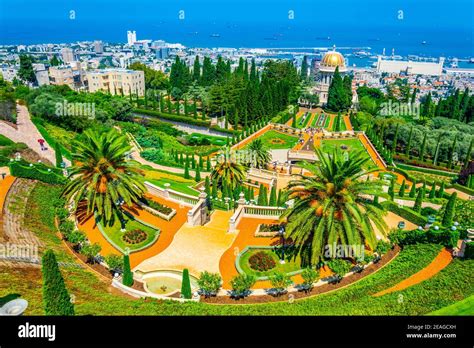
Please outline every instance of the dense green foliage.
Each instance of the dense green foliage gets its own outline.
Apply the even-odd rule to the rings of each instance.
[[[123,256],[123,268],[122,283],[126,286],[132,286],[134,282],[133,278],[133,274],[130,267],[130,261],[128,253]]]
[[[42,257],[43,290],[43,294],[44,310],[47,315],[74,315],[74,308],[67,290],[57,262],[55,254],[52,250],[47,250]]]
[[[191,299],[192,295],[191,288],[189,272],[189,270],[184,268],[182,276],[181,293],[181,297],[185,299]]]

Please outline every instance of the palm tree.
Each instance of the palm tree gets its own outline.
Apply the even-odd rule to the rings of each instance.
[[[223,187],[224,184],[233,189],[240,183],[244,181],[245,177],[245,167],[241,164],[236,161],[231,159],[228,155],[217,156],[217,162],[211,173],[211,181],[216,182],[219,187]]]
[[[366,195],[386,196],[382,190],[382,182],[378,180],[363,180],[362,177],[376,170],[364,170],[363,165],[370,159],[362,155],[362,151],[353,153],[345,158],[338,149],[331,155],[327,155],[317,150],[319,160],[318,164],[302,164],[304,168],[312,173],[312,176],[302,176],[300,180],[291,181],[288,187],[290,198],[294,198],[294,205],[284,213],[282,217],[287,219],[286,231],[287,237],[292,239],[300,252],[309,253],[311,264],[316,264],[322,260],[323,253],[326,245],[342,244],[347,245],[368,245],[373,251],[376,243],[374,226],[385,235],[387,227],[383,219],[384,211]],[[334,251],[329,247],[330,257],[334,257]]]
[[[73,144],[72,165],[69,176],[70,180],[62,193],[68,201],[73,200],[77,206],[79,202],[85,200],[87,209],[86,214],[97,213],[100,219],[106,224],[113,224],[115,214],[122,217],[120,206],[124,204],[130,205],[137,202],[143,195],[146,190],[140,178],[143,174],[139,168],[137,162],[128,160],[126,155],[131,149],[126,136],[120,134],[114,129],[100,133],[91,129],[84,131],[84,136]]]
[[[257,168],[261,168],[271,161],[272,157],[270,152],[266,147],[262,141],[261,139],[255,139],[249,144],[249,148],[248,148],[252,155],[255,165]]]

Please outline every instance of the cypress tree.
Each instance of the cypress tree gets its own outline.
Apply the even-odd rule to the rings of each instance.
[[[126,286],[132,286],[134,282],[133,277],[133,275],[131,271],[129,256],[127,253],[125,256],[124,254],[123,268],[122,283]]]
[[[42,257],[43,295],[43,303],[46,316],[47,315],[61,316],[74,315],[74,307],[66,287],[57,262],[55,254],[52,250],[47,250]]]
[[[254,200],[255,198],[255,191],[253,185],[250,190],[250,200]]]
[[[201,155],[199,155],[199,168],[203,169],[204,168],[203,165],[203,159]]]
[[[218,180],[214,179],[212,185],[212,192],[211,190],[212,197],[213,199],[217,199],[218,195],[217,185],[217,181]]]
[[[416,194],[416,183],[414,182],[413,181],[409,195],[410,198],[414,198]]]
[[[189,179],[191,178],[189,173],[188,162],[187,160],[184,167],[184,177],[185,179]]]
[[[390,183],[390,185],[388,189],[388,193],[392,201],[393,199],[394,201],[394,194],[395,196],[394,187],[394,179],[392,179]]]
[[[435,182],[433,182],[431,188],[429,195],[429,197],[430,199],[435,198],[436,190],[436,186]]]
[[[399,196],[402,198],[404,197],[405,193],[406,183],[405,179],[403,179],[399,192]]]
[[[184,269],[183,272],[182,278],[181,293],[181,297],[185,299],[191,299],[192,297],[190,280],[189,273],[188,269]]]
[[[211,170],[211,162],[209,157],[208,155],[206,162],[206,169],[209,173]]]
[[[63,161],[62,153],[61,150],[60,146],[58,142],[56,142],[55,145],[55,149],[56,165],[59,169],[60,168]]]
[[[466,154],[466,158],[464,164],[464,169],[468,169],[467,168],[471,159],[471,155],[473,146],[473,143],[474,139],[472,140],[471,141],[468,150]]]
[[[211,192],[209,176],[208,175],[205,179],[205,192],[207,195],[207,197],[210,197],[211,196]]]
[[[437,192],[436,197],[441,198],[443,197],[444,193],[445,186],[445,182],[443,181],[442,181],[440,187]]]
[[[264,188],[263,184],[260,184],[259,191],[259,193],[257,201],[257,205],[262,206],[266,205],[265,204],[265,186]]]
[[[392,153],[395,153],[396,151],[397,142],[398,138],[399,126],[399,124],[397,124],[394,136],[392,147]]]
[[[413,131],[414,127],[412,126],[410,129],[410,131],[408,140],[406,148],[406,156],[409,156],[410,154],[410,149],[412,141],[413,135]]]
[[[379,197],[376,195],[374,195],[373,202],[374,204],[378,204],[379,202]]]
[[[422,188],[418,190],[418,192],[413,208],[413,210],[419,213],[421,211],[421,207],[425,193],[423,189]]]
[[[277,200],[276,185],[273,185],[271,189],[269,203],[270,206],[277,206]]]
[[[196,182],[200,182],[201,181],[200,168],[198,165],[195,171],[195,180]]]
[[[433,160],[433,164],[436,165],[437,163],[438,158],[441,139],[442,133],[440,133],[437,140],[437,146],[436,144],[435,152]]]
[[[453,155],[454,155],[457,142],[457,136],[455,136],[455,137],[452,144],[449,154],[448,163],[448,168],[451,169],[453,164]]]
[[[457,192],[453,192],[448,201],[445,209],[442,221],[442,225],[446,227],[448,227],[452,225],[454,215],[455,211],[455,205],[457,194]]]
[[[419,157],[420,161],[423,161],[424,159],[424,155],[426,144],[427,133],[425,133],[423,139],[420,149],[420,152]]]

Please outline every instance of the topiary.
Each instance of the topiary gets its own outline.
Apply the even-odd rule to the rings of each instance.
[[[130,264],[129,256],[127,253],[123,258],[123,274],[122,283],[126,286],[132,286],[134,282],[133,277],[133,275],[131,271]]]
[[[192,297],[190,280],[188,268],[183,270],[182,278],[181,293],[181,297],[185,299],[191,299]]]

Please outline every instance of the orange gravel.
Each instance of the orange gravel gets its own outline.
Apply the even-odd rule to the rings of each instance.
[[[6,178],[0,181],[0,213],[3,214],[3,208],[6,197],[9,190],[16,178],[13,176],[9,175],[4,177]]]
[[[236,228],[239,230],[238,235],[229,249],[221,257],[219,265],[219,269],[222,276],[224,289],[230,289],[231,287],[230,282],[232,278],[239,274],[235,266],[235,261],[238,254],[247,246],[274,246],[280,244],[280,237],[255,237],[254,235],[258,225],[263,224],[275,223],[278,221],[274,219],[256,219],[247,217],[243,217]],[[253,287],[253,289],[269,288],[271,287],[270,281],[257,281]],[[327,269],[321,269],[320,276],[322,278],[330,275],[331,271]],[[291,277],[294,283],[302,283],[302,278],[300,274],[295,276]]]
[[[350,117],[347,115],[343,116],[343,117],[346,128],[348,131],[352,131],[353,129],[353,128],[350,121]]]
[[[428,266],[416,273],[402,281],[394,286],[382,291],[375,294],[372,296],[378,297],[390,293],[403,290],[409,287],[420,283],[426,280],[431,278],[443,269],[451,262],[453,258],[451,252],[444,248],[437,256]]]
[[[132,269],[143,261],[165,250],[171,243],[175,234],[187,220],[187,213],[190,208],[186,207],[180,207],[178,203],[165,200],[156,196],[146,195],[147,199],[152,199],[162,204],[164,204],[176,210],[177,214],[169,221],[157,217],[142,209],[138,208],[129,210],[133,215],[146,222],[160,229],[160,235],[157,241],[151,246],[141,251],[130,254],[130,261]],[[108,242],[99,230],[95,223],[95,219],[92,217],[84,221],[78,222],[79,230],[83,231],[87,236],[91,243],[98,243],[102,248],[101,254],[105,255],[114,254],[122,254]]]

